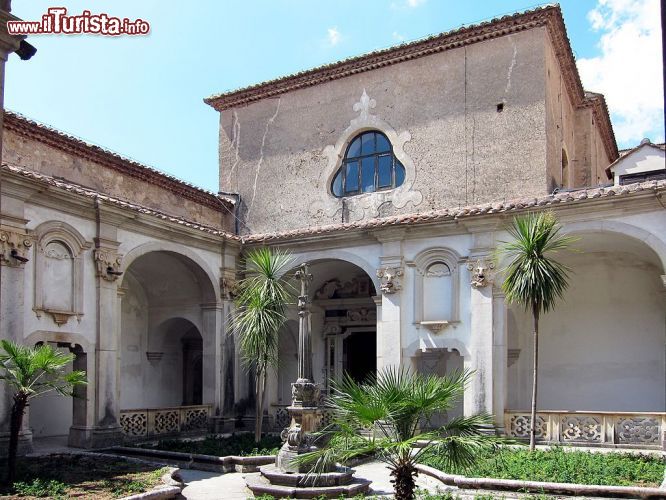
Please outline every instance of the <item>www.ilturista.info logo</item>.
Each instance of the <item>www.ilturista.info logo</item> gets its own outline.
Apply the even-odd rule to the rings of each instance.
[[[104,13],[94,14],[85,9],[80,15],[67,15],[67,9],[63,7],[50,7],[40,21],[7,21],[7,29],[10,35],[66,34],[91,34],[109,36],[132,35],[147,35],[150,30],[150,23],[141,19],[131,20],[127,18],[114,17]]]

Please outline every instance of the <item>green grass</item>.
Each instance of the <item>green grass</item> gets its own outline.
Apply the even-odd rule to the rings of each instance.
[[[147,491],[160,483],[162,475],[168,470],[164,467],[127,461],[120,458],[103,457],[69,454],[56,454],[38,457],[19,457],[17,472],[17,479],[11,487],[0,486],[0,495],[7,495],[13,498],[18,497],[64,499],[76,497],[90,499],[113,499]],[[0,461],[0,472],[3,478],[6,473],[6,461]]]
[[[545,452],[538,450],[532,453],[525,449],[504,448],[498,452],[490,452],[480,455],[477,463],[468,469],[460,469],[446,470],[443,466],[443,461],[434,455],[425,457],[423,463],[448,473],[461,474],[470,477],[483,477],[550,482],[605,485],[658,487],[663,480],[665,464],[663,459],[647,456],[616,453],[594,453],[579,451],[564,451],[558,447]]]
[[[281,444],[280,437],[268,435],[264,436],[258,446],[254,441],[254,435],[251,433],[240,433],[226,438],[208,437],[203,440],[193,441],[171,440],[165,440],[159,441],[157,445],[143,445],[140,447],[178,452],[200,454],[218,456],[227,456],[231,455],[240,456],[273,455],[277,453]]]

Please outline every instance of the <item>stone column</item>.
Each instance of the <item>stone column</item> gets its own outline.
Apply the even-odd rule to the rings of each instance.
[[[4,224],[0,224],[0,295],[2,299],[0,303],[0,338],[17,343],[24,343],[24,306],[25,300],[24,277],[24,268],[26,264],[32,257],[33,240],[25,229]],[[6,454],[10,427],[10,412],[12,405],[12,390],[3,383],[0,386],[0,455]],[[28,408],[26,410],[23,421],[23,427],[19,437],[19,454],[29,453],[32,449],[32,434],[29,428]]]
[[[503,428],[504,420],[504,412],[506,405],[508,390],[508,385],[507,381],[508,373],[508,354],[507,347],[508,343],[507,328],[508,322],[507,313],[507,309],[504,295],[496,282],[492,287],[493,291],[493,371],[494,375],[493,396],[493,412],[495,416],[495,421],[498,427]]]
[[[203,371],[203,404],[212,404],[212,415],[220,415],[223,403],[223,351],[224,347],[223,310],[223,304],[214,303],[202,305]]]
[[[404,229],[378,233],[377,238],[382,244],[382,255],[380,259],[380,266],[376,273],[380,281],[381,306],[377,308],[377,370],[391,366],[399,366],[404,362],[408,364],[409,360],[403,360],[401,327],[402,319],[402,283],[404,272],[402,242],[405,233]]]
[[[494,350],[493,329],[494,325],[493,304],[493,289],[490,277],[492,261],[488,253],[471,255],[467,267],[470,271],[470,338],[469,349],[471,358],[469,365],[474,373],[465,392],[464,405],[464,412],[467,417],[482,412],[492,413],[494,408]]]
[[[122,214],[97,202],[97,234],[93,256],[96,266],[96,307],[97,319],[95,357],[95,406],[94,427],[84,447],[103,447],[121,443],[123,438],[119,423],[120,415],[119,401],[120,385],[120,320],[121,312],[120,303],[121,295],[118,290],[122,255],[118,253],[117,229],[124,219]]]

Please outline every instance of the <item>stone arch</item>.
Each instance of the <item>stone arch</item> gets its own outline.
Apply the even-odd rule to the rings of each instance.
[[[95,403],[95,360],[93,344],[81,334],[74,333],[37,330],[28,335],[24,340],[24,344],[33,346],[39,343],[54,343],[59,347],[68,348],[74,357],[71,369],[86,372],[87,384],[75,387],[74,396],[70,402],[65,399],[47,401],[36,399],[32,404],[36,411],[27,414],[32,426],[41,429],[55,428],[68,433],[68,442],[70,446],[81,446],[79,435],[81,429],[85,429],[89,420],[89,414]],[[70,404],[71,413],[67,408]],[[48,436],[51,431],[46,431]],[[59,405],[54,408],[54,404]],[[41,404],[45,408],[40,408]]]
[[[666,271],[666,242],[661,239],[655,234],[635,225],[620,221],[606,220],[598,220],[596,221],[590,221],[578,222],[565,225],[564,229],[567,234],[574,235],[580,235],[596,233],[614,233],[619,235],[628,237],[641,242],[654,253],[661,263],[662,271]]]
[[[302,254],[295,254],[290,271],[305,262],[310,262],[324,260],[338,260],[350,263],[362,269],[371,279],[376,290],[380,290],[380,282],[377,276],[377,267],[370,264],[366,259],[348,251],[340,250],[336,250],[332,252],[326,251],[310,252]]]
[[[220,302],[219,278],[202,258],[194,252],[187,252],[187,248],[170,242],[149,242],[138,246],[129,251],[123,258],[122,267],[122,272],[127,271],[135,260],[142,256],[152,252],[163,252],[175,255],[182,259],[188,260],[195,264],[193,271],[201,277],[202,291],[206,302],[216,303]]]
[[[38,242],[42,247],[52,241],[57,240],[64,242],[70,249],[75,256],[79,255],[82,251],[91,248],[92,243],[87,241],[73,226],[61,221],[48,221],[41,224],[35,228],[35,232]]]

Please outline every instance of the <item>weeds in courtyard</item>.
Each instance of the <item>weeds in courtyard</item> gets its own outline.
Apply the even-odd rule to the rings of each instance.
[[[207,437],[203,440],[190,441],[174,440],[161,440],[155,445],[143,445],[140,447],[170,451],[188,453],[218,456],[228,456],[232,455],[239,456],[276,455],[282,443],[278,436],[268,435],[264,435],[259,443],[255,443],[253,434],[249,433],[241,433],[226,437],[217,437],[211,436]]]
[[[538,450],[531,453],[526,449],[503,448],[500,452],[482,452],[477,462],[467,467],[447,466],[442,458],[434,454],[425,457],[423,463],[448,473],[465,475],[469,477],[486,477],[504,479],[603,485],[658,487],[663,479],[665,463],[663,459],[651,456],[614,453],[595,453],[579,451],[564,451],[560,447],[545,451]]]
[[[143,463],[137,463],[115,458],[66,454],[23,458],[19,461],[17,469],[17,479],[12,486],[4,487],[0,492],[3,497],[52,498],[56,499],[76,497],[100,500],[118,498],[147,491],[159,484],[167,469]],[[6,468],[6,461],[1,465]]]

